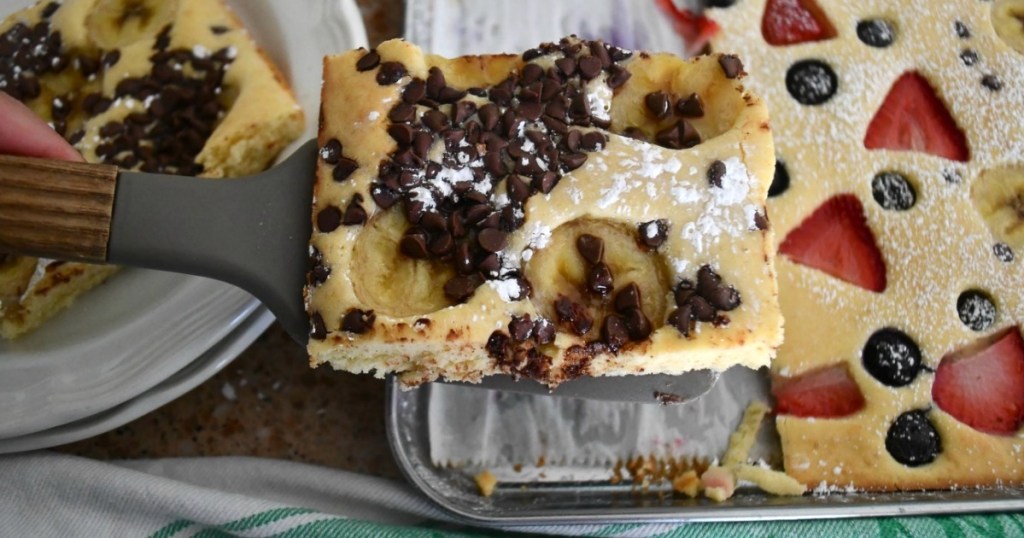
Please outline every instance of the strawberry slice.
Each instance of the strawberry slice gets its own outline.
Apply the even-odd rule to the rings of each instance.
[[[772,393],[776,400],[775,413],[803,417],[835,418],[850,415],[862,409],[865,404],[865,400],[857,384],[851,377],[846,362],[813,370],[790,378],[773,376]]]
[[[857,197],[851,194],[840,194],[829,199],[820,206],[797,227],[790,231],[779,248],[779,252],[788,257],[794,262],[818,269],[842,280],[874,292],[883,292],[886,286],[886,266],[865,217],[862,204]]]
[[[768,0],[762,19],[762,33],[764,38],[769,44],[778,46],[827,40],[836,37],[836,31],[822,10],[814,0]]]
[[[704,15],[696,13],[688,9],[681,9],[677,7],[673,0],[655,0],[658,7],[672,19],[673,28],[677,34],[683,38],[685,54],[691,56],[698,54],[705,50],[711,40],[720,30],[718,24]]]
[[[982,339],[963,349],[955,351],[942,359],[936,372],[932,392],[933,399],[940,408],[961,422],[977,430],[988,433],[1003,435],[1016,434],[1024,421],[1024,343],[1018,326]]]
[[[886,149],[902,151],[918,151],[960,162],[969,161],[969,150],[965,135],[926,79],[916,72],[906,72],[898,79],[871,121],[864,139],[864,146],[868,149]]]

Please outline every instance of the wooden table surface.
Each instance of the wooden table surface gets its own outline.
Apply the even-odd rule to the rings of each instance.
[[[399,477],[400,473],[388,448],[384,425],[384,382],[365,375],[359,376],[333,371],[326,367],[310,370],[304,349],[292,341],[278,324],[274,324],[233,362],[218,374],[176,400],[136,420],[105,434],[60,447],[55,450],[100,459],[117,459],[240,455],[287,459],[380,476]],[[404,12],[402,0],[358,0],[371,46],[402,34]]]

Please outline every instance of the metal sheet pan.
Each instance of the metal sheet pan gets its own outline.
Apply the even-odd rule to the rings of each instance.
[[[406,477],[436,503],[456,517],[471,522],[507,525],[548,524],[559,523],[724,521],[811,519],[944,514],[1024,510],[1024,489],[991,489],[874,494],[856,493],[807,494],[801,497],[776,497],[742,486],[732,499],[721,503],[672,495],[669,480],[654,481],[644,488],[627,478],[614,485],[609,477],[569,481],[566,477],[586,475],[578,465],[564,467],[548,464],[541,468],[520,470],[488,464],[487,469],[503,477],[491,498],[482,497],[473,478],[482,468],[474,465],[454,466],[434,464],[430,453],[429,398],[432,387],[428,385],[411,391],[402,391],[394,379],[389,382],[387,401],[387,431],[394,456]],[[608,466],[592,469],[594,475],[609,474]]]

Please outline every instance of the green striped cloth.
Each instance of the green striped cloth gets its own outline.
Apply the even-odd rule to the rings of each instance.
[[[454,521],[410,485],[396,481],[285,461],[235,457],[103,462],[60,454],[44,452],[0,457],[0,536],[34,537],[99,536],[170,538],[215,537],[464,537],[505,535],[510,533],[614,537],[679,537],[702,536],[782,537],[789,536],[924,537],[1024,536],[1024,514],[1009,514],[805,521],[662,524],[619,524],[521,527],[502,529],[475,528]]]

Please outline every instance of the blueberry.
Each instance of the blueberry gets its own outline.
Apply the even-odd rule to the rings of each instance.
[[[982,331],[989,328],[995,323],[996,313],[996,307],[993,301],[989,295],[979,290],[967,290],[960,294],[957,301],[957,312],[960,319],[967,327],[974,331]]]
[[[998,259],[1003,262],[1009,263],[1014,260],[1014,252],[1008,244],[1001,242],[993,244],[993,252]]]
[[[894,42],[895,36],[895,29],[891,23],[883,19],[869,19],[858,22],[856,30],[859,39],[868,46],[879,48],[884,48],[889,46]]]
[[[872,194],[877,203],[885,209],[903,211],[911,208],[916,203],[916,192],[905,176],[898,172],[890,171],[884,171],[875,175],[872,181]]]
[[[792,97],[798,102],[805,105],[820,105],[830,100],[837,90],[838,82],[837,76],[830,66],[821,60],[811,59],[800,61],[791,66],[786,73],[786,87]]]
[[[788,190],[790,183],[790,177],[784,161],[779,158],[777,158],[772,182],[767,193],[768,197],[772,197],[777,196]]]
[[[942,452],[939,434],[927,417],[927,410],[912,410],[898,416],[888,430],[885,443],[886,449],[897,462],[910,467],[915,467],[930,463]]]
[[[902,387],[912,382],[920,370],[922,365],[920,349],[910,337],[900,330],[893,328],[884,328],[875,332],[868,340],[862,352],[862,361],[865,369],[875,378],[887,386],[896,387]]]

